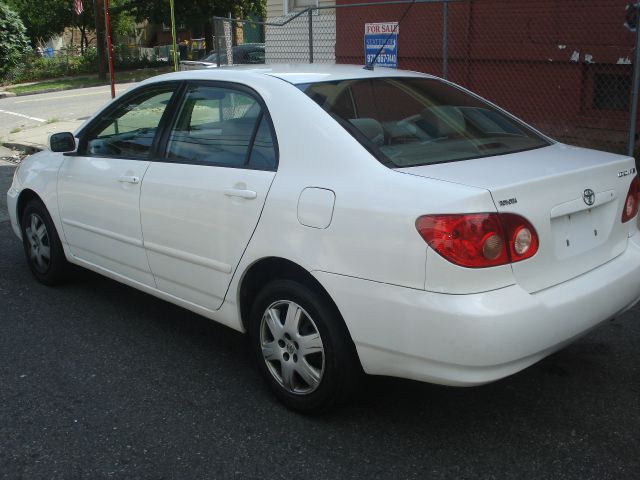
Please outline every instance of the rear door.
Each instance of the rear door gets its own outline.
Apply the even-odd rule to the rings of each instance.
[[[163,142],[166,146],[163,161],[151,164],[144,178],[141,197],[141,221],[149,263],[159,290],[208,309],[216,309],[220,307],[234,271],[255,229],[277,167],[277,148],[270,118],[262,100],[252,90],[222,83],[190,83],[177,111],[176,119]]]

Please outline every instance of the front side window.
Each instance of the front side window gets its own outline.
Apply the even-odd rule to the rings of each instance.
[[[91,155],[121,157],[139,159],[144,159],[148,158],[154,138],[163,114],[175,90],[176,85],[166,85],[158,87],[151,87],[136,95],[128,97],[98,121],[95,125],[90,128],[84,138],[86,145],[84,153]]]
[[[549,142],[521,122],[516,121],[480,99],[437,79],[390,77],[313,83],[297,85],[358,140],[380,161],[391,168],[408,167],[506,154],[548,146]]]
[[[259,102],[253,96],[237,90],[208,85],[194,85],[189,88],[178,114],[177,119],[170,133],[165,155],[169,160],[189,163],[239,168],[275,169],[276,160],[275,149],[270,126]]]

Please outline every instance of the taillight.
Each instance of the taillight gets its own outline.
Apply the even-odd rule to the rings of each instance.
[[[450,262],[464,267],[481,268],[502,265],[523,260],[531,257],[537,252],[538,246],[537,234],[531,223],[519,215],[507,213],[476,213],[472,214],[446,214],[421,216],[416,221],[416,228],[428,245]]]
[[[632,180],[625,202],[623,209],[622,216],[622,222],[624,223],[634,218],[638,212],[638,208],[640,187],[640,183],[637,176]]]
[[[510,262],[517,262],[532,257],[538,251],[538,236],[533,226],[524,218],[518,215],[509,213],[503,213],[498,215],[504,227],[509,249]]]

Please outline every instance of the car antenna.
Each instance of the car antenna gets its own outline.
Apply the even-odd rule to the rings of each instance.
[[[416,2],[418,0],[413,0],[408,6],[396,24],[392,31],[385,40],[383,44],[377,52],[371,62],[365,64],[364,69],[372,71],[374,70],[374,65],[377,59],[384,49],[391,38],[396,32],[404,18],[412,7]]]

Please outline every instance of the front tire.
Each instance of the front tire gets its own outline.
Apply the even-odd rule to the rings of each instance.
[[[301,283],[286,279],[278,279],[265,286],[255,300],[251,313],[250,340],[261,372],[265,380],[278,399],[289,408],[302,413],[315,414],[324,412],[346,401],[356,388],[360,374],[360,368],[352,341],[336,307],[321,294]]]
[[[24,250],[27,262],[32,273],[39,282],[51,286],[61,283],[66,276],[69,265],[66,259],[62,245],[52,220],[44,204],[39,199],[32,199],[27,204],[23,212],[21,220],[21,226]]]

